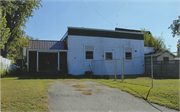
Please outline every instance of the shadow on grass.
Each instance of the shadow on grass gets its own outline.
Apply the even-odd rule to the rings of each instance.
[[[109,79],[109,78],[108,76],[100,77],[102,76],[90,75],[74,75],[63,73],[27,73],[26,75],[22,75],[17,78],[21,80],[24,79],[81,79],[86,78],[97,79],[101,79],[101,78],[105,79]]]
[[[28,72],[28,73],[25,71],[18,71],[14,72],[10,74],[4,76],[1,78],[6,77],[18,77],[18,79],[81,79],[85,78],[96,79],[115,79],[114,75],[94,75],[90,74],[80,75],[74,75],[58,72],[60,73],[55,73],[39,72]],[[135,79],[139,77],[144,77],[151,78],[150,76],[143,74],[139,75],[124,75],[124,79]],[[121,79],[121,75],[117,75],[117,79]],[[161,79],[158,77],[154,76],[154,79]]]
[[[153,103],[148,102],[148,97],[150,93],[153,88],[151,87],[148,91],[146,97],[144,97],[136,91],[132,90],[134,89],[128,88],[129,89],[133,91],[137,94],[143,99],[150,105],[156,109],[161,112],[164,112],[158,108],[152,104]],[[128,83],[131,84],[133,83]],[[144,85],[139,85],[142,86]],[[146,85],[145,87],[147,87]]]

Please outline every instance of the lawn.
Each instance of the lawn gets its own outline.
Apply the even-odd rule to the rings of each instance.
[[[165,79],[161,80],[155,79],[153,81],[153,88],[151,88],[152,86],[152,82],[151,78],[139,77],[141,78],[131,79],[125,79],[123,83],[121,80],[114,81],[114,80],[96,79],[87,79],[85,80],[90,80],[109,86],[109,87],[118,88],[121,90],[125,91],[137,97],[142,98],[147,101],[149,102],[158,104],[169,108],[179,110],[179,98],[180,94],[179,87],[179,79]]]
[[[48,97],[46,91],[49,87],[50,89],[50,85],[46,83],[53,81],[51,80],[38,79],[22,80],[18,80],[18,78],[16,77],[14,78],[1,78],[1,111],[48,111],[49,109],[47,105],[47,99]]]
[[[118,88],[129,93],[133,95],[144,99],[150,102],[165,106],[169,108],[175,109],[178,110],[179,108],[179,79],[174,79],[154,80],[154,86],[155,87],[151,88],[151,79],[149,78],[144,78],[144,77],[133,79],[125,79],[123,83],[119,80],[115,81],[111,79],[58,79],[18,79],[18,77],[4,77],[6,78],[1,78],[1,111],[48,111],[49,109],[47,105],[47,100],[48,96],[46,92],[46,91],[51,85],[46,83],[61,80],[73,80],[81,82],[86,81],[88,80],[97,82],[101,84],[109,86],[109,87]],[[78,87],[80,86],[74,85]]]

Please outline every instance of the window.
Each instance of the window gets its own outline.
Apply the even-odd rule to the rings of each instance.
[[[105,59],[108,60],[112,60],[112,52],[106,52],[105,55]]]
[[[85,59],[93,59],[94,46],[85,46]]]
[[[163,60],[165,63],[169,63],[169,57],[163,57]]]
[[[126,60],[132,60],[132,48],[130,47],[125,47],[125,54]]]
[[[93,51],[86,51],[86,59],[93,59]]]
[[[126,58],[127,60],[131,60],[132,59],[132,55],[131,52],[126,52]]]

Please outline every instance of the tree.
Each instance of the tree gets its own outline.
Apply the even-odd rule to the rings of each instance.
[[[179,38],[180,34],[180,17],[179,15],[179,19],[175,20],[173,20],[173,23],[167,28],[170,29],[172,30],[172,32],[171,32],[173,37],[178,36]]]
[[[150,35],[149,32],[144,29],[141,29],[141,32],[144,33],[144,46],[149,47],[154,47],[155,51],[159,51],[167,49],[166,48],[166,47],[164,43],[164,39],[163,39],[162,35],[158,37],[153,37],[151,33]]]
[[[0,15],[1,19],[0,22],[1,28],[0,32],[1,36],[1,40],[0,43],[1,41],[0,45],[1,49],[4,49],[4,44],[7,43],[7,40],[10,34],[10,30],[7,26],[6,28],[7,24],[6,26],[7,22],[5,17],[6,15],[5,13],[3,16],[2,11],[2,9],[5,7],[1,6],[1,10]]]
[[[2,11],[1,9],[2,16],[0,17],[5,17],[5,20],[1,19],[1,22],[5,24],[7,24],[3,26],[2,24],[2,28],[6,29],[7,27],[7,30],[2,30],[1,32],[2,34],[6,34],[8,35],[4,35],[2,39],[0,40],[4,40],[3,43],[5,43],[5,50],[4,48],[5,53],[5,57],[7,57],[7,52],[8,48],[6,47],[10,46],[10,45],[12,41],[15,45],[18,39],[18,38],[22,38],[22,36],[26,33],[21,29],[26,27],[26,22],[30,19],[28,18],[33,17],[33,12],[41,7],[42,7],[41,2],[43,0],[22,0],[18,1],[12,0],[10,1],[2,1],[1,4]],[[8,31],[9,28],[9,33]],[[13,42],[14,41],[16,42]]]
[[[26,47],[26,51],[28,48],[29,40],[37,40],[39,39],[34,39],[34,38],[27,35],[23,35],[25,36],[21,36],[20,38],[14,38],[16,39],[9,44],[7,58],[12,59],[10,60],[22,59],[22,53],[23,47]]]

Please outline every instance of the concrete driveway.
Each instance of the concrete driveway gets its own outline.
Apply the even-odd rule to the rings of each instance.
[[[141,112],[178,112],[175,110],[169,109],[158,105],[149,103],[142,99],[134,97],[128,93],[127,93],[115,88],[111,88],[100,84],[95,82],[88,81],[84,82],[76,81],[57,81],[49,84],[53,84],[49,90],[47,90],[48,95],[49,95],[48,101],[48,105],[51,111],[69,112],[70,111],[81,111],[85,112],[89,111],[93,112],[97,111],[110,112],[118,111],[123,112],[136,112],[134,111]],[[78,85],[83,86],[81,85],[85,85],[88,87],[82,88],[78,88],[75,86],[80,86]]]

